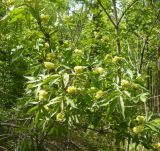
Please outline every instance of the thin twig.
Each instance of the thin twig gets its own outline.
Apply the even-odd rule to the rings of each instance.
[[[8,149],[2,146],[0,146],[0,149],[7,151],[8,151]]]
[[[149,37],[147,36],[144,41],[144,43],[141,54],[141,58],[140,62],[139,73],[141,73],[143,62],[144,54],[146,46],[148,43]]]
[[[149,97],[149,99],[153,98],[157,98],[160,97],[160,95],[155,96]]]
[[[131,4],[130,3],[126,9],[125,9],[120,18],[118,22],[119,25],[121,21],[124,16],[127,12],[138,0],[134,0]]]
[[[4,126],[9,127],[19,128],[19,126],[15,124],[11,123],[8,123],[0,122],[0,126]]]
[[[111,22],[114,26],[115,28],[116,26],[116,25],[113,20],[109,14],[109,13],[105,8],[101,2],[100,0],[97,0],[100,5],[104,11]]]
[[[63,149],[56,143],[58,142],[52,141],[47,141],[45,142],[56,147],[61,151],[63,151]]]

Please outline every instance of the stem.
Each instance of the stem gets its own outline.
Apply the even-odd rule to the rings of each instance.
[[[149,37],[145,38],[144,43],[141,54],[141,58],[140,63],[139,72],[140,74],[142,69],[144,56],[145,49],[148,43],[148,38]]]
[[[115,25],[115,29],[116,39],[117,50],[117,54],[120,55],[121,53],[121,47],[120,40],[119,29],[119,25],[118,16],[116,4],[116,0],[112,0],[114,9]]]
[[[112,0],[113,5],[114,9],[114,13],[115,23],[115,30],[116,42],[117,52],[117,56],[120,56],[121,54],[121,50],[120,35],[119,29],[120,25],[118,19],[118,15],[116,3],[117,1],[116,0]],[[120,80],[117,80],[119,85],[121,84],[121,70],[120,66],[121,66],[120,64],[117,72],[118,74],[118,79]]]
[[[114,9],[115,24],[115,31],[116,41],[117,51],[117,55],[120,56],[121,54],[121,47],[120,40],[119,29],[119,25],[120,25],[118,20],[118,16],[116,3],[117,1],[116,0],[112,0],[113,5]],[[118,68],[118,72],[117,70],[118,74],[119,82],[118,83],[120,86],[121,82],[121,68]],[[116,150],[119,151],[120,151],[120,142],[116,140]]]

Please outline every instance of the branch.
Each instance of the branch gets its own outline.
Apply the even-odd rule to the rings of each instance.
[[[60,146],[59,144],[58,146],[58,143],[54,141],[46,141],[46,143],[47,143],[54,146],[61,151],[63,151],[63,150]]]
[[[129,5],[128,6],[124,11],[121,16],[118,22],[118,26],[119,25],[122,19],[127,12],[138,0],[135,0]]]
[[[141,54],[141,58],[139,70],[139,73],[141,73],[143,63],[144,53],[146,46],[148,43],[148,37],[146,37],[144,41],[144,43]]]
[[[103,5],[100,0],[97,0],[100,5],[104,11],[111,22],[114,26],[115,28],[116,26],[116,25],[107,11]]]
[[[75,147],[79,150],[88,151],[88,148],[85,146],[75,141],[71,140],[69,141],[64,141],[64,143],[68,143],[73,144],[71,145]]]
[[[9,127],[19,128],[20,127],[15,124],[9,123],[0,122],[0,126],[4,126]]]
[[[0,146],[0,150],[1,149],[5,151],[8,151],[8,149],[2,146]]]

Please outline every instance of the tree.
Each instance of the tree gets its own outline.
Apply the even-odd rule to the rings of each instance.
[[[3,114],[0,125],[3,129],[2,136],[2,140],[8,142],[5,144],[0,141],[2,148],[15,149],[22,151],[27,150],[35,151],[48,150],[114,150],[118,151],[123,150],[129,151],[134,147],[139,150],[143,148],[155,150],[160,148],[158,143],[160,121],[154,110],[154,104],[159,109],[157,105],[150,102],[154,91],[158,89],[153,83],[157,69],[156,65],[158,58],[157,53],[159,30],[159,2],[154,2],[134,0],[127,1],[123,0],[119,0],[105,1],[101,0],[93,1],[62,1],[36,0],[14,1],[0,2],[3,7],[1,10],[2,14],[0,25],[3,29],[1,32],[1,54],[2,74],[8,81],[11,80],[9,84],[1,80],[2,99],[7,109],[15,107],[6,111],[1,108]],[[11,130],[12,135],[8,135]],[[16,98],[16,101],[11,101]]]

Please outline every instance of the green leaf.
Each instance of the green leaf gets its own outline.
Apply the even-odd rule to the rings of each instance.
[[[156,132],[160,132],[160,119],[158,118],[156,119],[155,119],[151,121],[149,121],[149,122],[144,125],[150,128],[150,129]]]
[[[67,97],[65,97],[68,105],[71,105],[71,107],[76,108],[77,108],[75,104],[72,99],[71,99]]]
[[[123,91],[125,95],[129,97],[130,99],[131,95],[130,92],[126,91]]]
[[[6,15],[2,18],[1,17],[0,22],[8,18],[9,15],[8,14]]]
[[[120,99],[120,102],[121,112],[125,120],[125,108],[123,98],[121,95],[119,99]]]
[[[29,76],[23,76],[30,81],[32,81],[36,80],[35,77]]]
[[[59,78],[60,76],[57,74],[49,76],[48,76],[43,80],[43,84],[49,84],[47,83],[52,82],[52,84],[56,82]]]
[[[36,126],[39,120],[39,115],[40,111],[38,110],[35,117],[34,123]]]
[[[62,99],[61,104],[61,110],[65,109],[64,108],[64,103]]]
[[[35,107],[30,108],[27,113],[31,114],[32,112],[37,110],[39,106],[33,106]]]
[[[69,74],[65,73],[63,76],[63,79],[64,87],[66,87],[69,81]]]
[[[142,102],[146,102],[149,94],[147,93],[143,93],[140,95],[140,99]]]
[[[56,104],[61,102],[62,98],[61,95],[60,97],[56,97],[56,98],[50,100],[48,104],[45,105],[48,106]]]
[[[153,131],[158,132],[158,131],[154,126],[150,124],[148,124],[144,125]]]
[[[129,69],[127,69],[127,73],[132,80],[133,78],[133,72]]]

